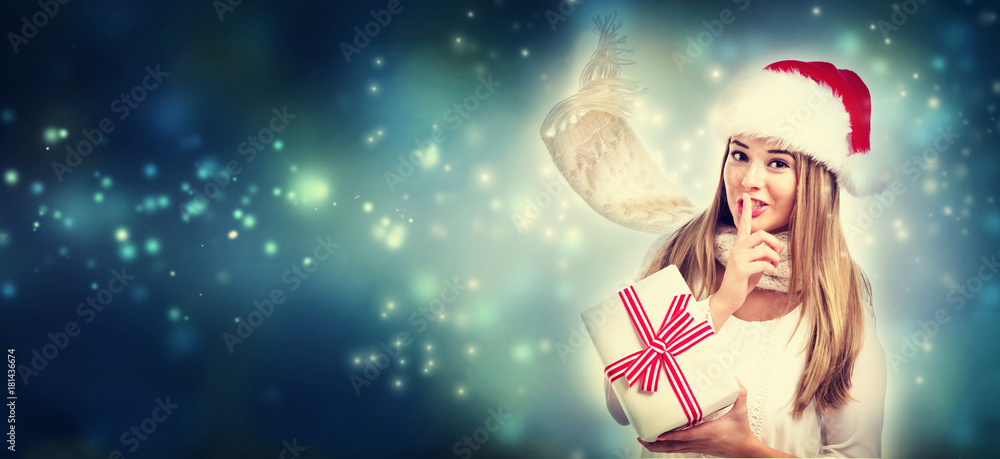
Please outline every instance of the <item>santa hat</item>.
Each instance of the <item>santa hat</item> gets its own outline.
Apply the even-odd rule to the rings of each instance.
[[[712,114],[712,123],[717,133],[724,137],[741,134],[773,138],[785,149],[802,153],[823,164],[836,175],[838,182],[854,197],[878,193],[889,180],[889,170],[884,161],[871,151],[870,143],[871,121],[871,98],[868,88],[855,72],[837,68],[828,62],[809,62],[785,60],[773,63],[741,79],[730,89]]]

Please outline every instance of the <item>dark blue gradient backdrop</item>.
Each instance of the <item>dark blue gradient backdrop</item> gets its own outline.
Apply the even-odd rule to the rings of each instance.
[[[824,60],[856,71],[871,88],[874,154],[894,157],[896,190],[880,197],[845,198],[841,211],[851,250],[873,281],[879,333],[890,363],[884,443],[886,457],[977,457],[991,454],[998,424],[997,313],[1000,302],[1000,213],[997,201],[998,5],[981,1],[765,2],[455,1],[275,2],[5,1],[0,26],[7,39],[0,50],[0,343],[15,356],[15,450],[2,456],[31,458],[330,457],[608,457],[638,455],[634,431],[617,425],[604,409],[600,367],[577,314],[627,283],[655,235],[626,230],[603,219],[577,196],[555,169],[538,135],[547,110],[576,90],[580,71],[595,47],[593,17],[617,13],[633,61],[622,73],[648,89],[631,124],[666,175],[688,191],[693,202],[706,206],[717,183],[721,142],[708,131],[706,115],[722,90],[743,70],[781,59]],[[735,19],[719,27],[726,8]]]

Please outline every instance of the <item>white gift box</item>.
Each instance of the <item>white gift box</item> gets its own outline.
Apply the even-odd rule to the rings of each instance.
[[[739,394],[739,387],[725,359],[715,359],[720,354],[717,341],[710,324],[708,301],[696,302],[676,266],[669,266],[621,291],[617,294],[583,312],[582,317],[605,369],[605,378],[614,379],[611,385],[628,419],[643,441],[651,442],[664,432],[696,424],[710,415],[733,404]],[[635,382],[630,387],[629,378]]]

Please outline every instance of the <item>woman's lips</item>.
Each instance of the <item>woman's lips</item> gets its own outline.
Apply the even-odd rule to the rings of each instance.
[[[760,203],[761,207],[759,208],[751,208],[751,217],[756,218],[764,212],[770,207],[761,201],[751,198],[751,201]],[[742,216],[743,210],[743,201],[741,198],[738,202],[738,211]]]

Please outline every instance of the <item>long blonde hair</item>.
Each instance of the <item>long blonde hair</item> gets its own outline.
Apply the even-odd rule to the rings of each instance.
[[[850,256],[839,219],[839,189],[834,175],[821,164],[802,154],[794,153],[797,182],[794,205],[788,227],[791,266],[790,291],[786,296],[783,315],[799,304],[804,305],[799,320],[807,313],[813,318],[812,329],[807,332],[806,363],[793,400],[793,416],[798,419],[814,399],[820,414],[838,409],[850,399],[849,392],[853,367],[864,340],[864,304],[870,303],[871,289],[868,279]],[[716,261],[714,247],[716,226],[720,222],[735,226],[727,201],[724,179],[724,168],[729,155],[728,141],[717,191],[709,208],[680,228],[648,267],[643,278],[670,265],[676,265],[685,278],[696,298],[702,300],[717,292]],[[700,286],[692,284],[698,275],[702,281]],[[796,285],[801,285],[801,291],[794,292]],[[762,138],[767,141],[781,140]]]

